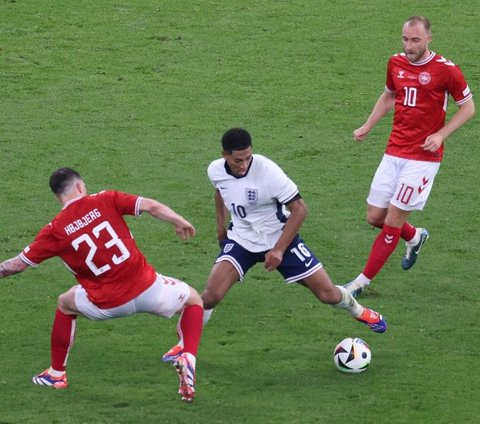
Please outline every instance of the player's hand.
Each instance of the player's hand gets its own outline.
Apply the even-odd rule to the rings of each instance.
[[[367,136],[369,132],[369,130],[364,124],[363,126],[353,131],[353,134],[354,140],[359,141],[363,141]]]
[[[264,266],[267,271],[274,271],[280,264],[283,258],[283,252],[277,249],[273,249],[269,251],[268,251],[265,256]]]
[[[425,140],[425,141],[421,146],[423,150],[430,152],[436,152],[441,146],[443,142],[443,138],[440,134],[436,133],[429,135]]]
[[[187,240],[191,238],[195,235],[195,229],[192,224],[186,221],[182,224],[180,224],[176,226],[175,230],[177,235],[183,240]]]

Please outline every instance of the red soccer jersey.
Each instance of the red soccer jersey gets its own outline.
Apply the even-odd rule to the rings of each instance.
[[[35,266],[46,259],[56,256],[60,257],[86,291],[90,300],[99,307],[105,309],[119,306],[133,299],[153,284],[156,278],[155,270],[147,261],[138,248],[122,215],[140,215],[139,207],[140,197],[115,191],[105,191],[99,193],[74,199],[66,204],[56,217],[40,231],[33,242],[23,250],[20,256],[28,265]]]
[[[408,159],[437,162],[442,160],[444,148],[443,144],[437,152],[426,152],[420,147],[424,142],[427,136],[436,132],[444,126],[447,108],[448,96],[451,95],[457,105],[461,105],[471,99],[472,95],[461,71],[458,66],[441,56],[431,52],[427,59],[418,63],[410,63],[403,53],[392,56],[388,63],[386,85],[385,89],[390,92],[395,92],[395,107],[392,131],[386,149],[386,153],[395,156]]]

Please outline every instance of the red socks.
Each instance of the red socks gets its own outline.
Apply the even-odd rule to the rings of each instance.
[[[74,342],[76,325],[76,315],[66,315],[57,308],[51,334],[51,367],[57,371],[65,371],[67,362],[68,354]]]
[[[405,223],[401,229],[401,232],[400,237],[406,241],[410,241],[416,234],[416,228],[408,223],[409,222],[405,222]]]
[[[191,305],[186,307],[183,311],[179,321],[179,330],[181,339],[183,339],[183,351],[190,353],[197,357],[197,353],[203,326],[203,307],[199,305]]]
[[[74,342],[76,325],[76,315],[66,315],[57,308],[51,334],[51,368],[57,371],[65,371],[69,352]],[[196,356],[203,326],[203,308],[199,305],[186,306],[179,321],[179,329],[183,338],[184,346],[183,350]]]
[[[368,259],[364,269],[363,274],[370,280],[374,278],[375,276],[381,269],[395,249],[399,241],[401,235],[407,223],[401,228],[395,228],[384,225],[382,230],[374,242]],[[411,228],[415,231],[414,227]],[[409,230],[407,227],[407,233]]]

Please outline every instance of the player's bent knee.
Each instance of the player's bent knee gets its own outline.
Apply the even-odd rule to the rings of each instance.
[[[223,296],[214,293],[208,290],[206,290],[202,293],[201,297],[203,301],[204,309],[212,309],[216,307],[220,302],[223,298]]]
[[[368,224],[377,228],[382,228],[385,222],[386,217],[388,212],[388,208],[380,208],[369,205],[367,208],[366,216],[366,220]]]
[[[330,290],[326,291],[323,291],[317,294],[317,298],[323,303],[326,304],[335,304],[341,301],[341,294],[337,293],[339,292],[335,290]]]
[[[197,291],[192,287],[190,287],[190,294],[189,298],[186,303],[186,305],[199,305],[203,307],[203,301],[201,297]]]
[[[329,281],[322,281],[321,283],[305,285],[308,287],[318,300],[325,304],[333,304],[338,303],[341,299],[341,294],[336,286],[335,286]]]
[[[384,218],[382,215],[381,217],[373,215],[368,215],[368,213],[366,219],[368,224],[374,227],[378,228],[382,228],[384,223]]]
[[[74,288],[71,288],[70,290],[58,296],[57,301],[57,306],[63,313],[68,314],[74,314],[78,313],[75,302],[75,292]]]
[[[58,296],[57,301],[57,306],[62,309],[70,309],[70,303],[69,291]]]

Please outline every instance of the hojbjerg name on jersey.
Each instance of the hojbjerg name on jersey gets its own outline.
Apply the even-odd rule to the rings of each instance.
[[[101,213],[95,208],[80,218],[75,220],[64,227],[64,229],[67,235],[70,235],[82,228],[87,226],[94,221],[100,217],[101,217]]]

